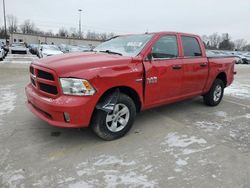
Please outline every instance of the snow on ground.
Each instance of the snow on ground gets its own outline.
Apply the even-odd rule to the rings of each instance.
[[[224,126],[221,124],[216,122],[204,121],[199,121],[195,122],[195,124],[197,127],[202,129],[206,132],[210,133],[214,133],[214,132],[219,130]]]
[[[12,89],[13,85],[8,85],[4,86],[0,86],[0,118],[4,115],[9,113],[14,110],[15,106],[16,98],[17,97],[15,93]]]
[[[154,187],[157,183],[153,180],[149,180],[147,175],[144,172],[143,174],[137,169],[139,165],[138,165],[136,161],[126,161],[116,156],[110,155],[102,155],[98,157],[92,162],[85,162],[81,163],[76,166],[76,172],[78,176],[83,178],[83,180],[70,184],[69,187],[77,188],[82,186],[89,187],[94,187],[102,185],[104,187],[115,187],[119,186],[132,187]],[[147,165],[144,170],[146,169],[150,169],[151,166]],[[93,177],[100,177],[100,179],[95,178]]]
[[[6,132],[3,129],[2,125],[3,123],[3,119],[5,115],[10,113],[15,109],[15,105],[17,96],[13,90],[12,91],[13,85],[6,85],[4,86],[0,86],[0,135],[2,135]]]
[[[18,187],[22,187],[22,182],[25,178],[24,170],[22,169],[14,169],[12,163],[8,163],[8,165],[4,167],[2,166],[7,163],[9,155],[10,155],[10,150],[8,149],[1,149],[0,152],[0,168],[1,166],[0,173],[0,183],[2,186],[3,187],[14,187],[12,188]]]
[[[176,132],[171,132],[166,136],[164,141],[160,144],[165,148],[164,152],[167,152],[175,158],[175,163],[176,165],[174,170],[177,172],[181,172],[182,171],[184,166],[188,165],[188,160],[190,159],[191,155],[192,154],[204,151],[210,149],[215,146],[207,146],[207,142],[206,140],[202,138],[198,138],[195,136],[182,135]]]
[[[230,96],[241,99],[249,99],[250,97],[250,85],[248,84],[242,84],[238,82],[234,81],[236,82],[233,82],[233,84],[226,88],[225,89],[224,94],[228,96]]]
[[[150,174],[153,167],[151,164],[142,164],[138,161],[123,159],[122,156],[108,155],[100,155],[100,156],[91,158],[86,160],[71,167],[75,173],[75,175],[67,176],[67,170],[70,169],[51,167],[56,170],[56,175],[48,175],[48,171],[40,173],[30,173],[28,177],[36,181],[32,183],[32,187],[36,188],[51,187],[56,187],[60,188],[63,187],[76,188],[109,187],[132,187],[151,188],[156,187],[157,183],[156,181],[150,178]],[[3,184],[8,187],[25,187],[24,183],[27,175],[23,169],[15,170],[13,163],[9,163],[0,173],[1,180]],[[5,157],[1,157],[0,166],[2,162],[6,163],[8,159],[9,151],[0,151],[0,155],[4,155]]]

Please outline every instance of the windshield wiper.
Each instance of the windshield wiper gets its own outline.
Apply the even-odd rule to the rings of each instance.
[[[110,54],[114,54],[122,56],[122,54],[120,53],[109,50],[102,50],[104,51],[99,51],[101,52]]]

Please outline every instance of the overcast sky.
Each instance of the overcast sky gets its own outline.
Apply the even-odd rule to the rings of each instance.
[[[44,30],[50,30],[57,31],[62,27],[69,28],[74,27],[78,29],[78,20],[79,22],[78,8],[83,9],[82,18],[82,29],[85,33],[88,30],[100,32],[115,32],[116,34],[129,33],[141,33],[147,31],[177,31],[195,33],[200,35],[207,34],[212,34],[213,32],[224,33],[228,32],[234,39],[245,38],[250,42],[250,0],[6,0],[6,13],[15,15],[18,19],[19,24],[26,19],[34,21],[37,27]],[[0,17],[1,25],[3,25],[2,8],[2,0],[1,0],[0,11],[1,15]]]

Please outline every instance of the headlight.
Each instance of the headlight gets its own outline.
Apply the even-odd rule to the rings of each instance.
[[[68,78],[60,78],[61,86],[64,94],[71,95],[83,96],[87,96],[94,95],[96,91],[94,87],[86,80],[82,79]]]

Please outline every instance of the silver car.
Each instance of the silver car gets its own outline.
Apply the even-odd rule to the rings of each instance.
[[[12,54],[17,53],[22,53],[27,54],[28,52],[28,48],[25,48],[27,47],[23,44],[25,43],[12,43],[10,47],[10,51]]]

